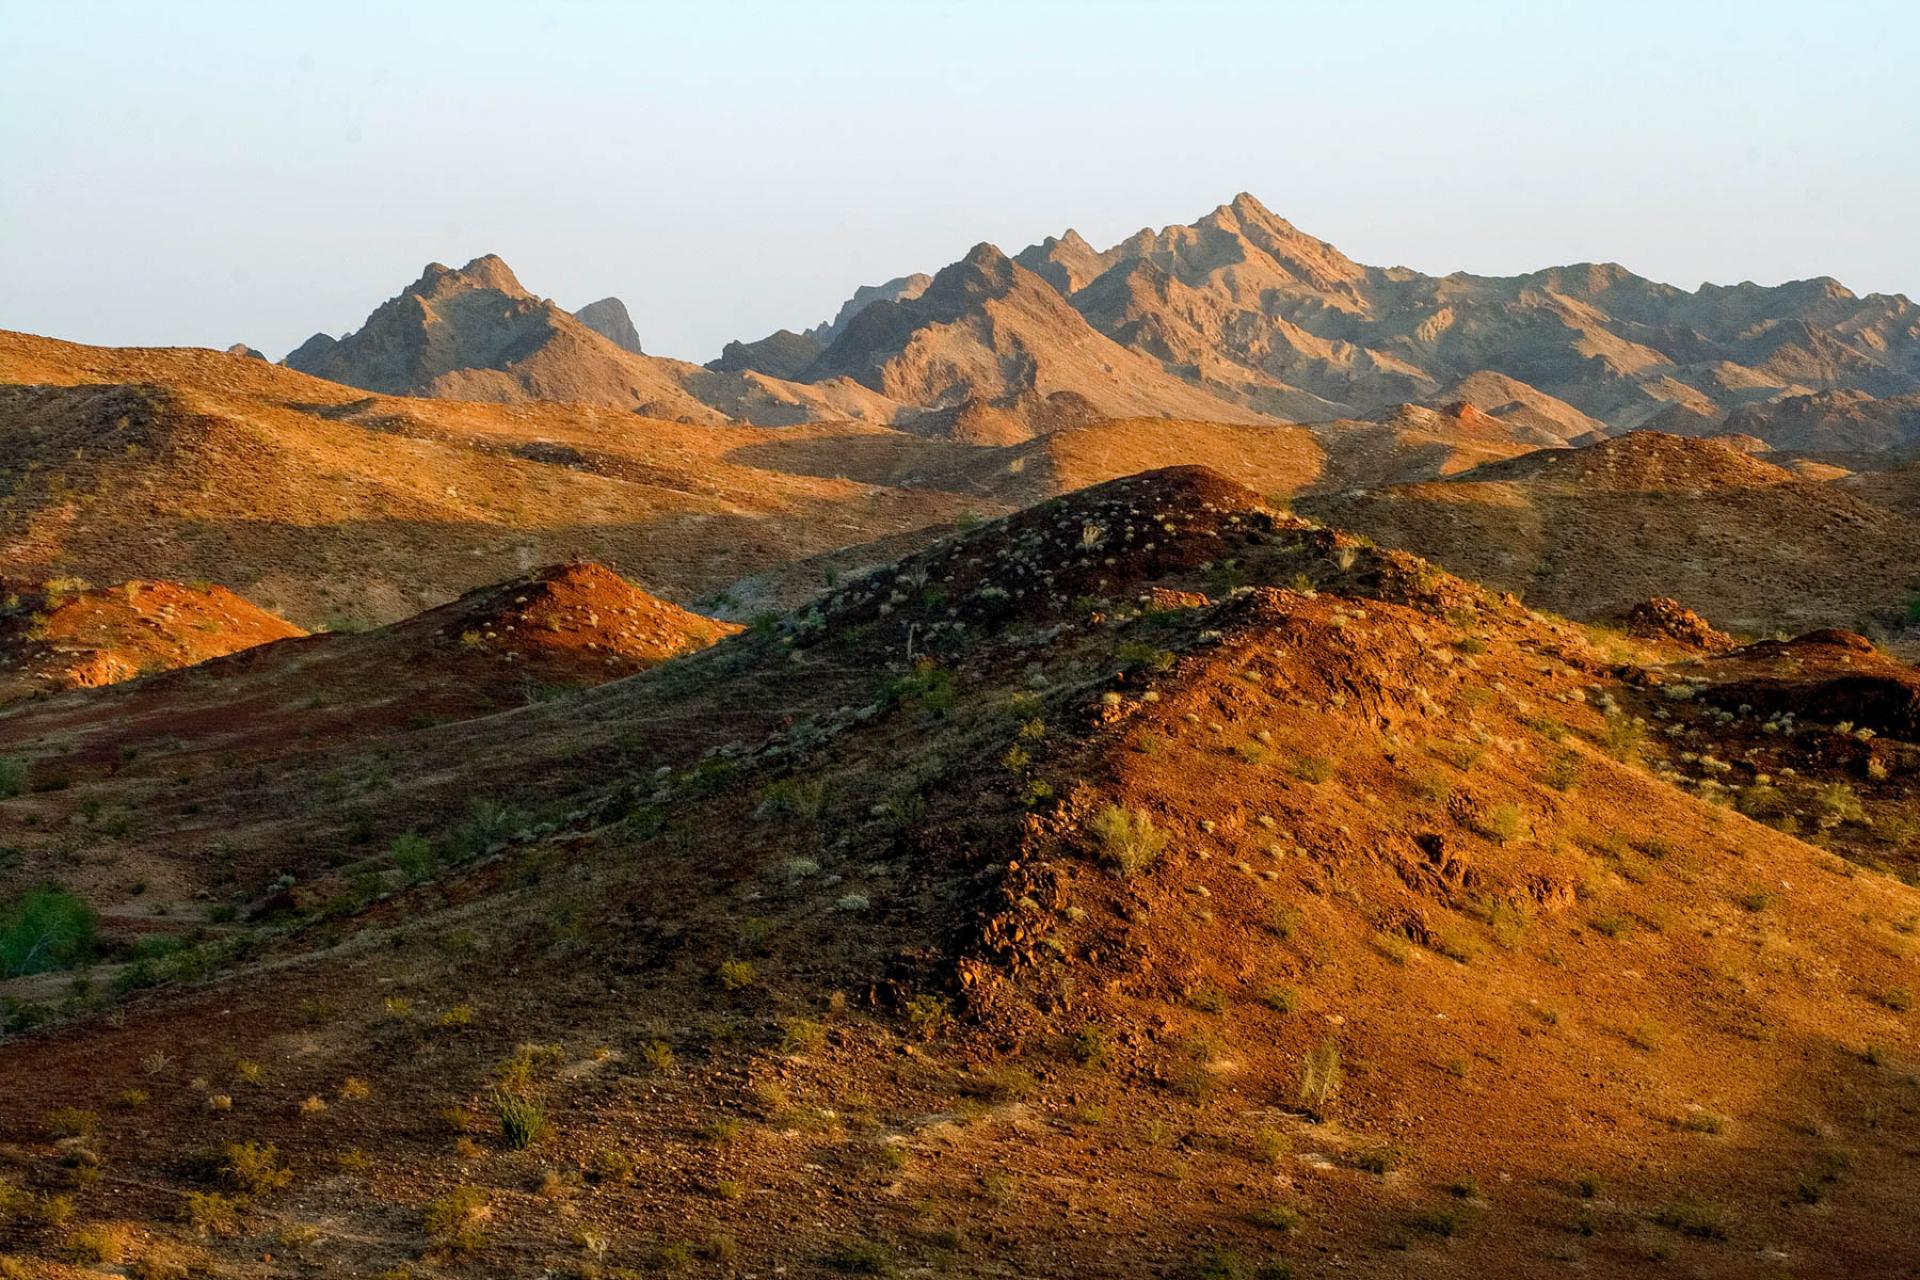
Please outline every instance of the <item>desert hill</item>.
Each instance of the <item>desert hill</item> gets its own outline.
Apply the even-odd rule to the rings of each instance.
[[[1313,492],[1324,493],[1445,478],[1484,463],[1562,447],[1563,441],[1549,426],[1535,426],[1526,411],[1498,418],[1463,400],[1437,407],[1406,403],[1364,420],[1345,419],[1313,424],[1312,430],[1323,445],[1327,461],[1325,471],[1311,485]]]
[[[1777,449],[1831,452],[1875,452],[1904,449],[1920,441],[1920,393],[1877,399],[1859,391],[1832,391],[1786,397],[1769,403],[1738,408],[1727,416],[1723,429],[1755,436]]]
[[[849,468],[789,474],[734,460],[775,436],[758,428],[694,426],[641,418],[619,409],[549,403],[495,404],[373,395],[258,361],[192,349],[107,349],[0,333],[0,541],[11,575],[39,579],[216,581],[306,628],[397,620],[538,564],[590,557],[688,605],[747,572],[985,509],[978,498],[846,478]],[[931,447],[878,426],[797,427],[777,438],[857,458],[867,444]]]
[[[1322,1267],[1459,1276],[1526,1272],[1750,1274],[1758,1257],[1806,1276],[1893,1274],[1920,1264],[1906,1220],[1920,1120],[1910,980],[1916,890],[1712,800],[1721,718],[1660,716],[1698,701],[1680,650],[1603,639],[1397,553],[1285,516],[1211,471],[1183,468],[1113,481],[962,532],[775,621],[623,681],[394,739],[315,748],[294,771],[182,770],[168,751],[87,754],[0,712],[0,736],[30,777],[67,783],[0,804],[35,856],[88,811],[125,812],[226,910],[152,901],[159,921],[205,920],[174,947],[117,950],[60,1006],[59,973],[18,978],[0,1102],[9,1208],[0,1248],[35,1260],[225,1270],[275,1262],[341,1271],[689,1269],[885,1275],[929,1269],[1068,1276],[1307,1274]],[[1894,778],[1918,766],[1912,742],[1876,748]],[[1839,726],[1801,724],[1809,762]]]
[[[96,589],[76,580],[24,582],[0,580],[0,704],[33,694],[118,683],[148,673],[188,666],[267,642],[305,634],[300,628],[256,607],[222,586],[134,580]]]
[[[1920,552],[1920,530],[1911,517],[1867,500],[1854,488],[1812,479],[1717,441],[1637,432],[1574,449],[1543,450],[1484,465],[1432,482],[1315,495],[1299,500],[1300,509],[1326,521],[1420,553],[1480,582],[1521,593],[1532,603],[1588,619],[1618,618],[1645,596],[1667,595],[1735,630],[1761,633],[1821,626],[1891,625],[1912,595],[1914,555]]]
[[[50,697],[25,705],[7,722],[9,742],[32,742],[40,753],[59,743],[55,771],[158,755],[184,778],[241,758],[291,777],[325,754],[369,750],[383,756],[421,730],[473,719],[637,673],[738,632],[740,626],[700,616],[643,592],[601,565],[572,563],[542,569],[466,593],[448,604],[371,631],[307,635],[286,628],[246,649],[116,688],[105,698]],[[150,846],[131,820],[121,833],[126,860],[111,867],[123,877],[91,880],[84,869],[60,865],[63,837],[27,851],[4,869],[6,887],[16,889],[52,875],[110,893],[132,870],[190,894],[210,887],[168,860],[183,832],[172,829]],[[226,803],[211,797],[182,813],[194,833],[212,829],[201,815],[221,812]],[[28,775],[35,789],[64,789],[64,775],[41,769]]]

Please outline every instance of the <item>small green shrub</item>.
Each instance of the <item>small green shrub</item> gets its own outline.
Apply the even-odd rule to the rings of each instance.
[[[19,977],[71,967],[91,955],[96,945],[97,915],[83,899],[57,886],[48,885],[30,890],[0,907],[0,979]]]
[[[1102,807],[1088,824],[1088,830],[1103,859],[1121,875],[1130,876],[1146,870],[1152,866],[1164,849],[1167,837],[1153,826],[1149,816],[1109,803]]]
[[[280,1164],[277,1147],[271,1144],[229,1142],[215,1149],[210,1155],[207,1162],[221,1182],[227,1186],[248,1196],[259,1196],[285,1188],[292,1180],[292,1171]]]
[[[438,856],[430,842],[417,834],[408,833],[396,838],[389,847],[388,856],[395,866],[412,882],[418,883],[432,878],[438,868]]]
[[[1295,760],[1293,767],[1294,775],[1304,781],[1315,784],[1323,783],[1331,779],[1336,771],[1335,762],[1326,757],[1314,755],[1304,755]]]
[[[495,1094],[495,1105],[501,1129],[503,1143],[511,1150],[525,1150],[537,1144],[546,1134],[548,1126],[544,1111],[538,1103],[526,1097],[503,1090]]]
[[[434,1247],[442,1251],[467,1255],[477,1254],[485,1248],[487,1241],[482,1225],[488,1204],[487,1194],[477,1187],[462,1186],[428,1203],[422,1214],[422,1225]]]
[[[735,958],[722,962],[715,971],[715,981],[726,991],[735,992],[751,987],[757,979],[757,972],[752,962],[744,959]]]
[[[899,1265],[894,1250],[883,1242],[868,1240],[838,1242],[828,1250],[824,1260],[828,1267],[843,1274],[882,1277],[899,1275]]]

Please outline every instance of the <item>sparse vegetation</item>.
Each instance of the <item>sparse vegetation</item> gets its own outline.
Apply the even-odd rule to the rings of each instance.
[[[1131,876],[1148,870],[1159,858],[1166,844],[1166,835],[1158,830],[1147,815],[1111,803],[1100,809],[1089,822],[1088,831],[1104,862],[1123,876]]]
[[[0,978],[12,978],[72,967],[93,954],[98,920],[92,908],[77,896],[57,886],[49,885],[30,890],[0,907]]]
[[[1297,1095],[1301,1104],[1313,1114],[1324,1115],[1339,1093],[1344,1082],[1340,1051],[1336,1042],[1330,1036],[1312,1048],[1302,1060]]]

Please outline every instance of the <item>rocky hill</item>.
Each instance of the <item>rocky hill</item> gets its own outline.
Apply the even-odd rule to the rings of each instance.
[[[49,734],[46,706],[0,715],[0,739],[28,788],[0,808],[32,866],[55,856],[60,833],[98,824],[87,881],[105,922],[86,983],[47,971],[8,980],[1,1247],[34,1269],[88,1264],[221,1272],[273,1265],[343,1272],[702,1270],[759,1274],[1282,1275],[1319,1271],[1643,1275],[1651,1262],[1699,1276],[1899,1274],[1920,1264],[1906,1209],[1919,1121],[1911,963],[1918,891],[1871,868],[1888,810],[1874,788],[1836,790],[1866,747],[1891,788],[1920,766],[1920,745],[1825,722],[1809,691],[1791,723],[1749,694],[1722,715],[1696,653],[1590,634],[1422,563],[1284,515],[1213,472],[1183,468],[1117,480],[960,533],[785,616],[633,677],[485,716],[208,761],[161,741],[130,754]],[[1765,736],[1827,788],[1786,787],[1776,819],[1821,805],[1858,834],[1825,843],[1719,802],[1721,790],[1763,786],[1737,752]]]
[[[147,674],[189,666],[270,641],[306,634],[303,630],[217,585],[134,580],[100,588],[70,579],[45,582],[0,580],[0,704],[34,694],[117,683]]]
[[[1637,432],[1574,449],[1540,450],[1427,482],[1304,496],[1297,505],[1318,518],[1430,557],[1465,576],[1523,594],[1529,602],[1588,619],[1616,619],[1647,596],[1667,595],[1725,625],[1749,633],[1835,625],[1903,628],[1914,589],[1913,557],[1920,552],[1920,528],[1910,515],[1870,500],[1866,490],[1810,478],[1718,441]]]

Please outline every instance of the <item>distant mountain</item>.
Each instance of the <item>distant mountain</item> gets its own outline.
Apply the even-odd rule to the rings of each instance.
[[[1735,411],[1824,392],[1852,392],[1879,399],[1920,393],[1920,309],[1901,295],[1857,296],[1831,279],[1682,289],[1648,280],[1614,264],[1574,264],[1512,277],[1444,276],[1360,264],[1242,194],[1189,225],[1140,231],[1103,250],[1073,230],[1022,249],[1011,261],[1061,297],[1093,330],[1210,397],[1264,418],[1298,421],[1373,419],[1408,401],[1439,409],[1458,401],[1567,440],[1589,440],[1646,425],[1698,436],[1721,431]],[[885,303],[912,302],[924,276],[856,292],[830,326],[731,345],[716,366],[805,381],[852,367],[846,357],[810,349],[838,343]],[[1054,384],[1099,405],[1098,379],[1072,385]],[[1076,329],[1055,315],[1053,346],[1073,345]],[[1827,447],[1851,449],[1862,433],[1843,429]],[[1168,402],[1159,412],[1188,413]]]
[[[623,302],[618,297],[606,297],[576,310],[573,315],[582,323],[623,349],[634,354],[644,354],[638,333]]]
[[[1849,388],[1880,396],[1920,390],[1920,312],[1903,297],[1857,297],[1832,280],[1682,290],[1650,281],[1612,264],[1565,266],[1518,277],[1428,276],[1404,268],[1365,267],[1289,224],[1244,193],[1190,226],[1140,232],[1102,253],[1072,233],[1026,249],[1017,258],[1062,291],[1096,328],[1190,379],[1248,404],[1305,391],[1364,414],[1401,400],[1442,398],[1444,386],[1478,374],[1517,382],[1612,430],[1631,428],[1678,404],[1701,419],[1719,420],[1740,405],[1815,389]]]
[[[502,259],[488,254],[457,269],[431,263],[416,282],[373,312],[360,330],[337,340],[317,334],[283,361],[295,370],[376,392],[498,402],[541,400],[577,402],[626,409],[655,418],[715,423],[731,419],[767,423],[856,418],[890,422],[902,408],[851,385],[812,387],[785,385],[756,374],[723,376],[689,363],[634,353],[552,302],[526,291]],[[625,313],[616,301],[594,304],[599,320],[610,324]]]
[[[934,410],[943,434],[950,434],[955,414],[972,410],[983,425],[969,436],[982,443],[1008,443],[1044,430],[1093,417],[1172,416],[1222,421],[1262,421],[1266,416],[1218,398],[1096,332],[1052,287],[990,244],[982,244],[942,271],[916,297],[874,301],[852,316],[833,343],[800,375],[806,382],[845,377],[895,400]]]

